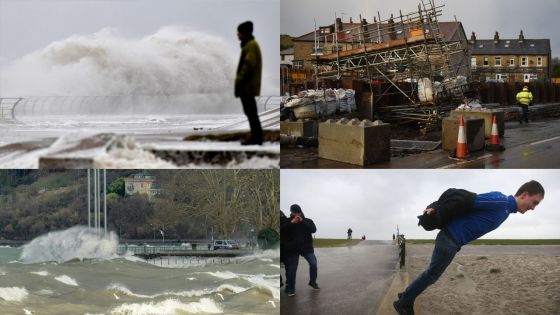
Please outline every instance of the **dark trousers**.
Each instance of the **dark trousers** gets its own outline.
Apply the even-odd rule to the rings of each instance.
[[[436,237],[435,244],[430,263],[427,269],[414,280],[406,289],[400,299],[400,302],[406,305],[413,305],[416,298],[419,295],[429,286],[435,283],[444,272],[451,262],[460,248],[455,243],[444,231],[440,231]]]
[[[527,123],[529,122],[528,115],[529,110],[528,107],[530,106],[526,105],[520,105],[522,111],[522,115],[520,115],[520,117],[519,121],[522,122],[523,120]]]
[[[248,119],[251,130],[251,137],[250,142],[257,144],[261,144],[263,140],[263,133],[258,114],[256,101],[254,96],[250,95],[240,95],[241,100],[243,107],[244,112]]]
[[[286,290],[291,291],[295,290],[295,286],[297,270],[299,262],[299,254],[292,255],[285,257],[286,277],[287,277],[286,284]],[[308,253],[303,255],[302,255],[307,261],[309,265],[309,269],[310,283],[316,283],[318,271],[317,261],[316,256],[312,253]]]

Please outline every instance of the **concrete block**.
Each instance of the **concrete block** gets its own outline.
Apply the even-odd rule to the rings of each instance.
[[[503,136],[505,127],[504,126],[504,112],[501,110],[491,110],[476,109],[472,110],[452,110],[449,116],[458,119],[462,116],[466,119],[469,118],[480,118],[484,119],[484,134],[486,138],[490,138],[491,134],[492,122],[493,116],[494,114],[497,118],[498,132],[499,136]]]
[[[280,133],[286,135],[301,137],[317,137],[317,125],[316,121],[311,120],[305,121],[300,119],[296,121],[280,121]]]
[[[484,132],[484,119],[480,118],[475,119],[465,119],[465,125],[467,140],[467,145],[470,152],[478,151],[483,149],[485,141]],[[459,120],[460,119],[449,117],[442,120],[442,149],[448,151],[454,151],[458,140]]]
[[[390,159],[390,124],[382,123],[377,125],[368,120],[361,121],[357,119],[349,120],[344,118],[338,121],[331,119],[319,124],[319,142],[318,157],[363,166]]]

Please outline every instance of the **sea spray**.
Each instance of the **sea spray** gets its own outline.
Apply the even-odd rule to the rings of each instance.
[[[60,263],[76,259],[110,259],[117,256],[116,250],[117,250],[118,239],[115,233],[109,232],[107,235],[84,226],[76,226],[65,230],[53,232],[37,237],[29,243],[24,245],[20,259],[24,263],[36,263],[54,261]]]
[[[222,113],[232,109],[233,93],[233,83],[238,53],[238,48],[231,45],[223,38],[175,26],[166,26],[147,36],[137,39],[125,38],[116,28],[104,28],[93,34],[74,35],[62,40],[53,42],[41,49],[28,54],[0,69],[0,95],[5,97],[40,96],[121,96],[120,99],[100,100],[117,110],[126,105],[137,106],[141,103],[156,108],[159,114],[163,111],[189,107],[204,108],[209,112],[219,104]],[[43,102],[48,105],[63,107],[72,100],[59,100],[52,102]],[[85,99],[78,102],[87,104],[97,100]],[[146,96],[159,98],[145,100]],[[173,102],[173,108],[169,108],[169,102]]]

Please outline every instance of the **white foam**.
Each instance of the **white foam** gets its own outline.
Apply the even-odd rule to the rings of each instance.
[[[28,296],[28,292],[25,288],[15,287],[0,287],[0,299],[2,299],[6,301],[12,301],[19,302],[21,301]]]
[[[47,296],[50,296],[54,294],[55,293],[51,290],[46,289],[42,289],[36,292],[37,295]]]
[[[150,315],[154,314],[163,315],[174,315],[180,312],[193,313],[193,314],[202,313],[218,314],[223,312],[221,307],[211,299],[207,298],[201,298],[198,302],[184,303],[175,299],[169,299],[159,302],[139,303],[123,304],[110,311],[110,314],[121,315],[119,314],[127,315],[131,314],[138,315]]]
[[[34,272],[29,272],[29,273],[41,276],[48,276],[49,274],[49,272],[47,271],[38,271]]]
[[[278,285],[278,279],[272,279],[268,277],[261,275],[254,275],[256,276],[244,277],[244,279],[252,284],[256,287],[264,291],[269,293],[275,300],[280,300],[280,289]]]
[[[55,281],[56,280],[60,282],[71,286],[79,286],[76,280],[66,275],[62,275],[62,276],[55,277]]]
[[[169,291],[161,293],[157,293],[152,295],[138,294],[133,292],[125,286],[118,283],[114,283],[109,285],[107,289],[116,291],[126,295],[142,298],[149,298],[151,299],[163,296],[171,296],[194,297],[199,297],[221,292],[225,291],[229,291],[237,294],[248,290],[250,288],[246,288],[229,284],[223,284],[213,289],[208,288],[206,289],[183,291]]]
[[[200,272],[196,274],[208,274],[217,278],[224,279],[235,279],[240,277],[236,274],[230,271],[224,271],[226,272],[218,271],[216,272]]]
[[[29,243],[24,246],[20,259],[25,263],[31,263],[50,262],[55,261],[60,263],[76,259],[110,259],[118,257],[116,251],[118,240],[116,234],[112,232],[106,235],[83,226],[76,226],[65,230],[53,232],[37,237]]]
[[[24,314],[27,315],[32,315],[33,313],[33,312],[26,309],[22,309],[24,310]]]
[[[280,268],[280,265],[278,264],[269,264],[269,266],[277,268]]]

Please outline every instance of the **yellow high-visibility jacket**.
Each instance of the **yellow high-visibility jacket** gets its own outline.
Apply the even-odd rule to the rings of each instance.
[[[531,92],[527,90],[523,90],[518,93],[517,92],[516,98],[519,103],[523,105],[527,105],[527,106],[531,104],[533,99],[533,96]]]

